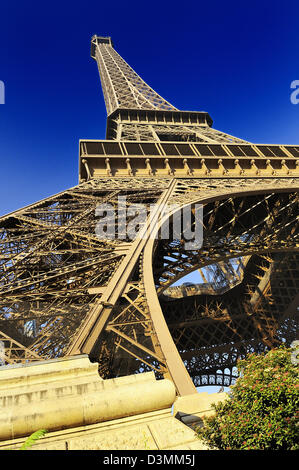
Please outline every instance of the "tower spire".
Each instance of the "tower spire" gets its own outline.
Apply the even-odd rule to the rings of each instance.
[[[207,112],[180,111],[163,98],[144,82],[141,78],[125,61],[115,50],[111,38],[94,35],[91,41],[91,56],[97,61],[108,117],[106,138],[110,140],[179,141],[187,141],[213,143],[223,142],[246,143],[246,141],[211,128],[213,121]]]
[[[169,103],[144,82],[139,76],[114,49],[112,41],[110,37],[100,37],[96,35],[92,37],[91,52],[91,56],[97,61],[107,112],[108,116],[118,108],[143,109],[176,110],[174,106]]]

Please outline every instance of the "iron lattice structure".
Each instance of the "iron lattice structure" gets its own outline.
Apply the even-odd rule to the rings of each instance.
[[[91,42],[91,55],[97,61],[108,114],[106,140],[81,140],[79,144],[79,185],[0,218],[1,270],[0,297],[0,322],[1,360],[3,364],[24,363],[84,353],[99,364],[99,373],[104,379],[151,370],[159,377],[168,377],[174,382],[179,395],[195,393],[195,386],[211,384],[230,385],[234,379],[236,360],[254,351],[264,351],[283,342],[289,344],[296,338],[299,298],[298,192],[299,180],[298,164],[299,146],[253,144],[214,129],[208,112],[179,111],[151,89],[115,51],[111,39],[94,36]],[[203,207],[203,245],[188,250],[182,237],[163,238],[160,233],[167,220],[171,229],[182,207],[190,209],[189,229],[195,229],[197,204]],[[120,201],[126,214],[140,203],[147,213],[140,223],[138,237],[130,237],[127,231],[131,215],[122,226],[119,208]],[[116,211],[107,216],[106,232],[114,236],[99,238],[97,231],[99,216],[97,210],[103,203]],[[199,270],[202,281],[193,285],[174,285],[187,274]],[[146,224],[149,217],[152,223],[150,232]]]

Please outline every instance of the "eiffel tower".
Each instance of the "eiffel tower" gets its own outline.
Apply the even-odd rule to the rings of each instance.
[[[157,378],[171,378],[180,396],[195,393],[197,387],[208,385],[229,386],[236,378],[236,361],[252,352],[263,352],[282,343],[289,344],[296,338],[299,298],[298,192],[299,182],[299,146],[255,144],[214,129],[212,119],[207,112],[181,111],[162,98],[140,78],[115,50],[111,38],[94,36],[91,41],[91,56],[97,61],[108,116],[105,140],[79,140],[79,185],[0,217],[1,269],[0,294],[0,326],[1,364],[27,363],[87,353],[91,361],[98,362],[100,376],[105,379],[154,370]],[[183,208],[189,212],[188,228],[193,234],[198,220],[196,210],[199,206],[201,210],[202,244],[187,250],[186,236],[163,237],[161,232],[166,223],[170,232],[183,217]],[[144,208],[135,238],[127,229]],[[183,283],[183,277],[194,272],[198,279],[193,283]],[[99,222],[104,220],[104,237],[98,234]]]

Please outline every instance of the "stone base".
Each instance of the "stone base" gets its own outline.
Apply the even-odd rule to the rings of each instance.
[[[184,424],[172,416],[171,409],[161,411],[157,411],[128,418],[124,418],[88,426],[79,427],[61,431],[50,433],[38,441],[31,449],[34,450],[146,450],[206,450],[207,448],[196,436],[194,432]],[[0,442],[0,450],[20,448],[25,438],[5,441]]]
[[[49,432],[33,446],[32,450],[189,450],[194,449],[201,450],[208,449],[196,436],[194,431],[188,425],[200,419],[203,415],[211,412],[211,402],[223,399],[226,394],[211,394],[201,393],[177,398],[175,388],[172,382],[166,379],[157,381],[153,372],[105,380],[100,378],[97,371],[97,365],[90,362],[87,356],[75,356],[76,357],[41,362],[25,365],[0,367],[0,450],[19,448],[29,435],[40,429],[45,429]]]
[[[173,411],[175,417],[185,424],[193,428],[197,425],[201,425],[203,421],[203,417],[211,416],[214,412],[212,408],[212,403],[216,404],[224,401],[229,398],[227,393],[215,393],[209,394],[206,392],[200,392],[200,393],[183,397],[177,397],[177,398],[174,404]]]

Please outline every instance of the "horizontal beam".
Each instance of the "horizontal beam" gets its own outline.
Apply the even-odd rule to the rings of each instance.
[[[299,147],[287,145],[283,146],[273,145],[233,144],[205,144],[189,142],[162,142],[86,140],[81,140],[80,145],[80,164],[79,174],[80,180],[87,180],[96,177],[126,176],[131,177],[137,176],[188,177],[256,177],[299,176]]]

